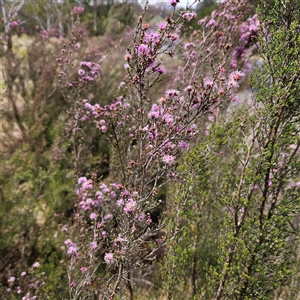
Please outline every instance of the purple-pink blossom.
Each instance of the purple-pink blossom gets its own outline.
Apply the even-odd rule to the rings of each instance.
[[[171,90],[167,90],[165,93],[166,97],[171,98],[177,96],[181,95],[180,94],[180,93],[179,91],[174,89],[169,89]]]
[[[153,104],[151,110],[148,114],[148,117],[151,118],[156,118],[156,119],[160,117],[162,113],[162,108],[156,104]]]
[[[77,184],[79,184],[83,183],[87,181],[87,178],[85,177],[80,177],[77,182],[79,183]]]
[[[61,230],[63,231],[61,232],[65,232],[68,231],[68,225],[64,225]]]
[[[157,66],[159,67],[155,68],[155,71],[161,74],[164,74],[166,72],[164,67],[162,66]]]
[[[172,125],[174,119],[172,115],[168,114],[165,114],[163,117],[163,119],[168,125]]]
[[[136,201],[134,201],[134,200],[130,198],[130,200],[129,198],[125,205],[124,210],[125,213],[129,213],[134,211],[136,207]]]
[[[213,86],[214,83],[212,79],[207,77],[208,78],[204,78],[204,85],[206,88],[210,88],[213,87]]]
[[[15,277],[11,276],[13,277],[11,277],[8,279],[8,283],[13,283],[15,281]]]
[[[158,23],[157,23],[156,27],[157,26],[159,30],[165,30],[167,27],[167,23],[165,21],[161,21]]]
[[[97,214],[95,213],[91,213],[90,215],[90,219],[93,220],[95,220],[97,218]]]
[[[92,249],[96,249],[97,247],[97,243],[98,242],[95,241],[91,242],[91,245]]]
[[[177,5],[177,1],[179,0],[170,0],[170,4],[174,7]]]
[[[138,55],[148,55],[150,52],[148,45],[144,44],[142,44],[138,46]]]
[[[171,155],[165,155],[162,157],[162,161],[167,164],[170,165],[172,165],[174,163],[175,159],[175,157]]]
[[[197,17],[197,14],[194,12],[185,12],[182,16],[185,21],[189,22]]]
[[[73,9],[73,13],[76,14],[80,14],[84,12],[84,7],[80,6],[75,6]]]
[[[126,53],[124,57],[126,61],[130,61],[128,60],[132,59],[132,55],[130,53]]]
[[[210,19],[208,23],[207,23],[205,27],[207,28],[211,26],[213,26],[217,23],[216,22],[214,19]]]
[[[107,221],[108,221],[112,219],[113,219],[113,215],[112,214],[108,214],[104,216],[104,220]]]
[[[178,147],[182,150],[187,150],[188,146],[186,142],[185,141],[181,141],[178,143]]]
[[[160,34],[158,32],[151,30],[150,32],[146,32],[144,38],[144,42],[147,43],[158,44],[160,40]]]
[[[179,35],[175,33],[170,33],[168,34],[168,38],[169,38],[173,41],[175,41],[179,39]]]
[[[83,69],[79,69],[78,72],[79,75],[82,76],[86,73],[85,72]]]
[[[105,262],[108,264],[113,264],[114,262],[114,257],[113,253],[106,253],[104,257]]]

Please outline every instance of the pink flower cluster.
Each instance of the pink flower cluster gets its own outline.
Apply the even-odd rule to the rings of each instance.
[[[249,72],[250,66],[247,59],[246,49],[253,45],[253,38],[258,37],[259,22],[257,16],[250,17],[243,21],[242,22],[241,14],[247,15],[244,13],[250,8],[242,1],[234,5],[229,1],[225,1],[220,4],[222,8],[218,11],[213,11],[211,15],[200,20],[198,22],[205,30],[211,33],[213,32],[217,39],[218,47],[224,47],[228,40],[233,38],[233,35],[237,35],[239,39],[239,44],[233,49],[231,65],[232,69],[237,69],[239,65],[244,72]],[[206,34],[203,35],[203,40],[206,40]],[[226,27],[230,30],[226,32]]]
[[[67,253],[71,255],[75,258],[77,258],[78,257],[77,246],[69,239],[65,241],[65,244],[68,248]]]
[[[46,30],[42,30],[41,29],[40,34],[43,40],[44,39],[45,40],[49,38],[49,32]]]
[[[80,6],[75,6],[73,9],[73,13],[78,15],[83,13],[84,11],[84,7]]]
[[[80,196],[81,201],[79,202],[79,206],[83,212],[88,211],[92,211],[88,217],[92,220],[96,220],[101,212],[101,208],[107,204],[107,202],[111,202],[113,199],[113,207],[117,208],[118,207],[120,208],[127,214],[131,213],[135,211],[137,207],[137,203],[138,193],[136,192],[131,193],[121,184],[114,183],[107,185],[104,183],[100,184],[98,188],[94,187],[91,182],[91,180],[89,180],[85,177],[80,177],[78,181],[79,186],[76,193]],[[102,221],[103,224],[113,218],[112,214],[105,214]]]
[[[254,44],[253,40],[257,38],[260,25],[257,15],[253,15],[255,16],[250,17],[244,22],[241,24],[240,29],[240,45],[236,47],[236,48],[233,53],[233,59],[231,63],[232,68],[237,68],[238,63],[241,59],[245,59],[246,53],[246,49],[250,47]]]
[[[177,4],[179,1],[180,0],[170,0],[170,4],[175,8]]]
[[[238,81],[239,83],[240,78],[245,75],[245,74],[239,71],[235,71],[229,74],[229,78],[227,82],[228,87],[231,88],[238,88],[239,86]]]
[[[196,19],[197,15],[195,12],[186,12],[182,14],[182,18],[187,22],[189,22],[195,19]]]
[[[92,81],[99,76],[100,76],[100,68],[99,64],[94,63],[90,62],[82,61],[80,63],[80,67],[81,67],[78,71],[78,75],[79,75],[81,80],[84,81],[88,82]]]
[[[10,22],[10,26],[11,28],[15,28],[21,25],[21,21],[19,20],[15,21]]]

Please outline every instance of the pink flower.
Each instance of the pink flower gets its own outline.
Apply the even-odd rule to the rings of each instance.
[[[175,41],[179,39],[179,35],[175,33],[170,33],[168,34],[168,38],[169,38],[173,41]]]
[[[104,220],[107,221],[108,221],[112,219],[113,219],[113,215],[112,214],[108,214],[104,216]]]
[[[178,90],[172,89],[171,90],[167,90],[165,93],[166,97],[171,98],[177,96],[179,96],[180,92]]]
[[[192,48],[196,47],[195,46],[195,45],[196,44],[192,43],[188,42],[190,43],[185,43],[184,47],[186,50]]]
[[[90,180],[88,180],[82,183],[82,188],[85,189],[92,189],[93,188],[92,181]]]
[[[130,61],[128,60],[132,59],[132,55],[128,53],[126,53],[124,57],[126,61]]]
[[[84,12],[84,7],[80,6],[75,6],[73,9],[73,13],[76,14],[80,14]]]
[[[238,82],[232,79],[229,79],[227,82],[228,87],[231,88],[235,88],[239,87],[239,86]]]
[[[42,38],[44,39],[48,39],[49,35],[47,30],[42,30],[41,33]]]
[[[237,95],[231,95],[230,98],[232,102],[238,102],[239,99]]]
[[[187,12],[182,15],[182,16],[185,21],[189,22],[197,17],[197,14],[193,12]]]
[[[172,115],[168,114],[166,114],[163,116],[163,120],[169,125],[172,125],[173,121],[174,120]]]
[[[245,74],[239,71],[235,71],[231,73],[230,72],[229,78],[227,82],[228,87],[232,88],[236,88],[239,87],[238,81],[239,81],[241,77],[245,75]]]
[[[24,270],[21,274],[22,277],[26,276],[26,272]]]
[[[213,87],[213,83],[214,83],[212,79],[210,78],[205,78],[204,81],[204,85],[206,88],[210,88]]]
[[[97,218],[97,214],[95,213],[91,213],[90,215],[90,219],[93,220]]]
[[[91,245],[92,249],[96,249],[97,247],[97,243],[98,242],[95,241],[91,242]]]
[[[124,204],[124,199],[121,198],[117,200],[117,205],[119,206],[123,206]]]
[[[88,270],[87,267],[84,267],[80,268],[81,272],[84,273]]]
[[[70,288],[72,288],[76,286],[76,285],[73,281],[70,285]]]
[[[67,254],[72,254],[76,256],[77,256],[77,248],[75,244],[71,244],[68,249]]]
[[[188,147],[186,142],[182,141],[181,140],[178,144],[179,148],[182,150],[187,150],[187,146]]]
[[[14,278],[13,276],[9,278],[8,281],[9,283],[13,283],[15,280],[15,276]]]
[[[69,239],[68,239],[63,243],[68,246],[73,245],[72,241]]]
[[[167,164],[170,165],[172,165],[174,163],[175,159],[175,157],[171,155],[165,155],[162,157],[162,161]]]
[[[130,198],[125,205],[124,210],[125,213],[129,213],[134,211],[136,207],[136,201],[134,201],[134,200]]]
[[[156,119],[160,117],[162,112],[161,113],[162,108],[156,104],[153,104],[151,110],[148,114],[148,117],[151,118],[156,118]]]
[[[235,71],[233,72],[229,75],[229,79],[234,79],[232,80],[238,81],[241,79],[239,78],[245,75],[245,74],[239,71]]]
[[[30,292],[28,292],[23,298],[22,296],[22,300],[34,300],[38,297],[35,296],[31,297],[30,294]]]
[[[211,26],[213,26],[217,23],[216,22],[214,19],[210,19],[208,23],[207,23],[205,27],[207,28]]]
[[[167,23],[164,21],[160,21],[159,24],[158,22],[156,26],[161,30],[165,30],[167,27]]]
[[[85,177],[80,177],[77,182],[79,183],[77,184],[79,184],[83,183],[87,181],[87,178]]]
[[[149,31],[151,32],[146,32],[144,39],[144,42],[149,43],[158,44],[160,40],[160,35],[159,33],[154,31]]]
[[[105,262],[108,264],[113,264],[114,260],[114,258],[113,253],[106,253],[104,257]]]
[[[174,8],[177,4],[177,0],[170,0],[170,3]]]
[[[198,25],[203,25],[205,23],[206,19],[204,17],[202,20],[201,18],[198,22]]]
[[[150,52],[148,45],[144,44],[140,44],[142,45],[139,45],[138,50],[138,55],[148,55]]]
[[[82,76],[86,73],[85,72],[83,69],[79,69],[78,72],[79,75]]]
[[[33,265],[34,268],[38,268],[40,265],[40,263],[39,262],[35,262]]]
[[[89,110],[93,110],[93,106],[89,103],[86,102],[84,105],[84,107],[88,109]]]
[[[61,232],[66,232],[68,229],[68,225],[64,225],[61,230],[63,231]]]
[[[162,66],[157,66],[159,67],[155,68],[155,71],[161,74],[164,74],[166,72],[164,67]]]

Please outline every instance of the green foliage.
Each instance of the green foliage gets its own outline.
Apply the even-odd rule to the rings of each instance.
[[[225,120],[219,119],[218,123],[210,128],[208,137],[204,138],[198,146],[188,154],[180,168],[181,176],[186,179],[184,184],[174,188],[171,199],[176,199],[170,207],[172,217],[169,224],[170,242],[164,268],[165,289],[170,299],[178,299],[183,292],[187,293],[187,298],[204,299],[273,299],[275,290],[290,284],[290,299],[297,299],[297,283],[294,278],[299,278],[299,272],[294,266],[298,265],[296,249],[292,250],[291,246],[299,236],[299,224],[295,225],[296,217],[300,209],[300,194],[299,187],[292,184],[299,179],[299,123],[299,40],[299,17],[300,5],[298,1],[274,1],[273,6],[262,2],[260,16],[264,22],[259,41],[261,48],[261,54],[265,59],[264,65],[254,70],[252,74],[251,86],[254,100],[253,105],[255,113],[245,107],[235,111]]]

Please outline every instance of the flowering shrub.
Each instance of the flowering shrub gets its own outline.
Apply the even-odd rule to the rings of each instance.
[[[156,29],[150,29],[148,24],[144,24],[144,14],[139,17],[134,36],[133,46],[128,48],[125,57],[126,76],[119,86],[119,94],[113,103],[104,106],[89,103],[86,99],[80,100],[85,109],[79,108],[75,109],[77,119],[86,120],[91,119],[100,133],[108,140],[112,148],[113,163],[110,174],[111,183],[98,182],[95,176],[90,178],[82,177],[78,178],[76,213],[76,234],[65,242],[70,259],[68,274],[72,298],[77,299],[84,295],[94,295],[111,298],[126,285],[133,298],[132,278],[137,270],[146,266],[148,261],[154,259],[157,251],[164,245],[163,240],[147,252],[147,241],[164,227],[164,218],[154,225],[150,212],[159,205],[161,200],[156,196],[160,188],[170,182],[180,180],[176,171],[176,163],[199,134],[199,119],[206,114],[213,113],[227,99],[235,99],[238,83],[245,74],[237,70],[233,71],[227,61],[231,58],[234,48],[229,42],[238,39],[243,21],[242,15],[246,5],[242,2],[235,11],[231,10],[231,19],[235,18],[235,30],[228,36],[222,33],[216,35],[212,33],[220,26],[224,32],[227,26],[232,26],[230,22],[222,23],[223,16],[216,14],[213,29],[204,22],[202,35],[198,31],[199,42],[185,44],[183,66],[179,67],[175,87],[170,87],[159,99],[152,99],[148,97],[149,92],[168,70],[163,63],[163,56],[174,58],[180,35],[181,22],[188,22],[197,17],[195,13],[187,11],[176,16],[175,12],[156,25]],[[99,74],[99,68],[94,62],[79,62],[77,89]],[[104,276],[105,280],[96,277],[96,272],[104,262],[106,266]],[[61,75],[67,77],[63,62]],[[231,4],[229,1],[224,7],[229,10]],[[59,58],[61,62],[71,59]],[[234,12],[239,17],[233,18]],[[175,7],[177,2],[170,4]]]

